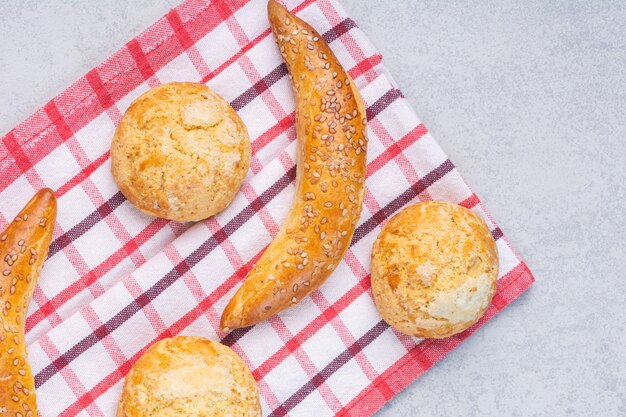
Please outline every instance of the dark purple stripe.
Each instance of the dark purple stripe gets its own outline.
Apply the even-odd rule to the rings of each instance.
[[[287,69],[286,64],[282,63],[268,74],[231,102],[231,106],[238,111],[240,110],[268,89],[287,74]]]
[[[497,240],[503,236],[503,234],[502,230],[498,227],[497,227],[491,232],[494,239],[495,240]]]
[[[328,31],[321,36],[327,42],[325,43],[330,43],[337,39],[352,29],[357,27],[356,23],[351,19],[347,18]]]
[[[105,218],[117,208],[125,201],[125,197],[119,191],[108,200],[76,225],[60,236],[51,243],[49,250],[49,258],[62,250],[72,242],[79,238],[92,228],[96,224]]]
[[[294,166],[275,183],[240,212],[219,231],[213,235],[183,261],[178,264],[156,283],[105,323],[79,342],[41,371],[35,377],[35,383],[38,388],[54,375],[87,350],[115,330],[174,283],[177,279],[204,258],[244,224],[257,213],[254,208],[259,204],[263,205],[274,198],[295,179],[296,168]]]
[[[367,119],[368,121],[371,120],[378,115],[392,103],[399,98],[403,97],[402,92],[401,94],[400,90],[394,88],[388,91],[382,96],[368,107],[366,111]]]
[[[282,78],[287,75],[288,72],[285,63],[281,63],[281,64],[243,93],[232,101],[231,106],[238,111],[248,104],[267,90]],[[327,43],[330,43],[353,28],[357,27],[353,20],[348,18],[339,23],[324,34],[322,36]]]
[[[404,206],[437,181],[455,168],[450,160],[447,160],[426,175],[399,196],[392,201],[359,226],[355,231],[353,236],[351,245],[356,243],[369,233],[376,227],[391,216],[398,210]]]
[[[282,404],[271,413],[268,417],[283,417],[300,403],[323,383],[329,379],[334,373],[347,363],[367,346],[384,332],[389,326],[382,320],[340,354],[292,395]]]

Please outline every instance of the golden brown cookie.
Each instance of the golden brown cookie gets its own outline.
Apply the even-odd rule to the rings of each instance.
[[[228,206],[241,186],[249,168],[250,160],[250,142],[247,130],[242,120],[226,101],[203,84],[184,82],[175,82],[158,86],[144,93],[133,102],[124,115],[115,133],[111,148],[112,174],[121,191],[131,202],[145,213],[177,221],[198,221],[216,214]]]
[[[257,385],[250,372],[241,358],[227,346],[199,337],[178,336],[158,342],[148,349],[133,366],[126,378],[117,414],[118,417],[219,417],[225,416],[240,417],[261,417],[261,410]]]
[[[499,263],[496,244],[485,222],[473,212],[460,206],[444,202],[423,202],[407,207],[388,221],[375,242],[372,254],[372,289],[376,305],[385,321],[405,334],[428,338],[444,338],[460,332],[477,322],[487,309],[495,292]]]

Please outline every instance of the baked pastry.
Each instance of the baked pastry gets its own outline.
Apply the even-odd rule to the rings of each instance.
[[[269,20],[283,58],[289,71],[296,97],[297,161],[296,190],[290,211],[279,232],[247,276],[243,285],[229,302],[222,316],[221,326],[224,331],[253,325],[297,303],[325,282],[340,262],[350,242],[361,212],[366,170],[366,115],[363,103],[356,86],[319,33],[308,24],[290,13],[274,0],[268,2]]]
[[[499,261],[495,242],[485,222],[470,210],[449,202],[423,202],[407,207],[388,221],[375,241],[372,254],[372,291],[377,308],[386,322],[405,334],[427,338],[444,338],[460,332],[477,322],[487,309],[495,292]]]
[[[51,189],[41,189],[28,203],[0,236],[0,253],[3,258],[0,279],[0,352],[0,416],[33,417],[37,415],[34,380],[27,358],[24,328],[27,309],[50,245],[53,230],[56,220],[56,199]]]
[[[241,417],[261,417],[261,410],[257,385],[250,372],[241,358],[228,347],[216,342],[199,337],[178,336],[159,341],[148,349],[135,363],[126,378],[117,413],[117,417],[220,417],[224,416]]]
[[[147,214],[182,222],[202,220],[219,212],[228,206],[241,186],[249,168],[250,160],[250,142],[247,130],[242,120],[225,100],[202,83],[174,82],[155,87],[138,97],[129,107],[116,130],[111,147],[112,174],[121,191],[131,203]]]

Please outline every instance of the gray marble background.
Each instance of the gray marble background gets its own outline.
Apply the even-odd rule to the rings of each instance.
[[[385,407],[379,416],[626,416],[626,275],[625,271],[626,211],[626,3],[622,1],[424,1],[342,0],[350,13],[382,52],[387,66],[420,116],[484,202],[536,275],[535,286]],[[0,133],[2,135],[177,4],[176,0],[56,0],[4,0],[0,5]]]

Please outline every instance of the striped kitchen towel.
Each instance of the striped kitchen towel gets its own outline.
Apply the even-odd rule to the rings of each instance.
[[[124,377],[136,359],[157,339],[177,334],[193,334],[221,340],[243,356],[258,382],[265,416],[369,416],[529,287],[534,278],[447,157],[415,115],[385,69],[380,55],[336,0],[289,0],[287,6],[319,30],[356,82],[366,102],[370,136],[365,201],[360,222],[346,256],[328,282],[299,305],[262,324],[225,335],[218,329],[219,317],[226,303],[285,218],[294,191],[295,163],[294,98],[285,68],[266,20],[266,0],[187,0],[2,138],[0,149],[0,226],[4,227],[35,191],[45,186],[54,188],[59,201],[58,222],[49,255],[27,316],[27,339],[42,416],[114,416]],[[152,86],[173,80],[203,82],[230,101],[249,128],[253,153],[250,173],[232,205],[215,217],[193,225],[151,218],[136,210],[119,192],[110,174],[109,146],[116,125],[131,101]],[[386,220],[408,203],[431,199],[445,200],[467,206],[488,221],[502,260],[497,294],[482,321],[463,333],[445,340],[420,340],[397,333],[382,321],[371,299],[369,269],[372,243]]]

